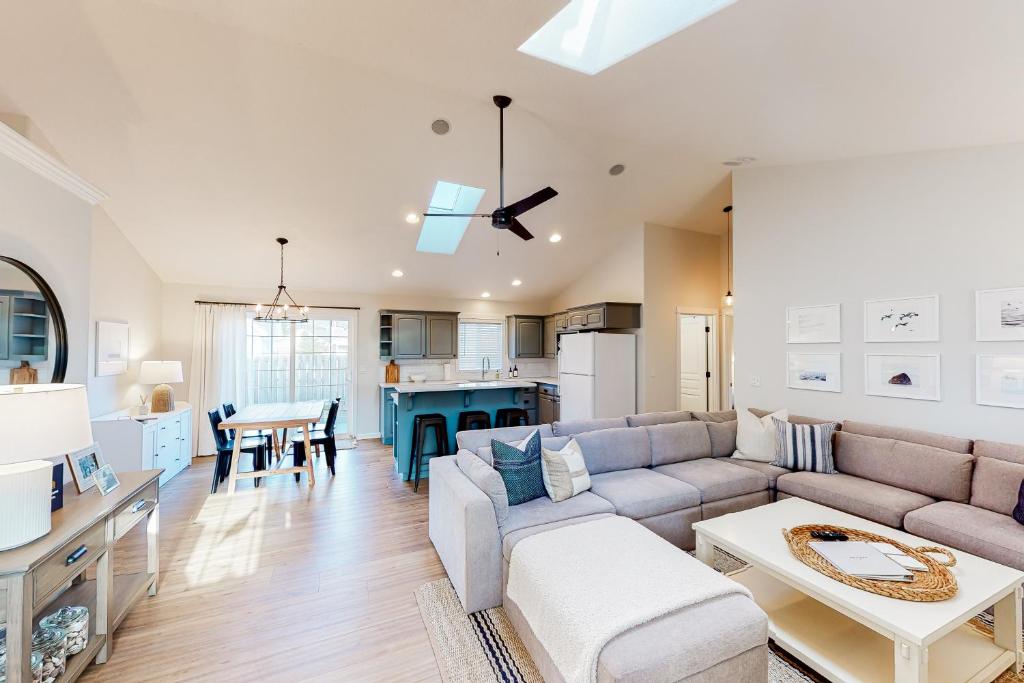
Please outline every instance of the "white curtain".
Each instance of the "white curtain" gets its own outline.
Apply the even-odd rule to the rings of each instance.
[[[233,403],[237,409],[245,407],[248,396],[247,348],[247,307],[238,305],[196,304],[189,388],[189,401],[193,408],[193,452],[198,455],[207,455],[217,452],[207,413],[225,403]]]

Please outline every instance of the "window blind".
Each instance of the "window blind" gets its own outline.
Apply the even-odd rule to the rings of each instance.
[[[495,370],[501,369],[503,360],[502,347],[502,322],[474,322],[460,321],[459,325],[458,350],[458,369],[466,371],[481,371],[484,367],[484,358],[490,358],[490,369]]]

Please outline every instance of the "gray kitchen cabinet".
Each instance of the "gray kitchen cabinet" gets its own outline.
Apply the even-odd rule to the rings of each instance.
[[[552,315],[555,321],[556,334],[568,331],[568,313],[563,311],[564,312],[559,312]]]
[[[426,350],[426,315],[421,313],[394,313],[393,318],[393,332],[395,340],[394,357],[398,359],[406,359],[423,358]]]
[[[507,316],[508,356],[513,359],[534,358],[544,358],[544,318],[540,316],[515,316]]]
[[[574,308],[567,310],[567,331],[593,331],[605,329],[632,329],[641,327],[641,304],[607,302]]]
[[[555,315],[544,318],[543,325],[544,334],[543,335],[543,347],[544,357],[553,359],[557,357],[557,320]]]
[[[10,297],[5,295],[0,295],[0,360],[7,360],[9,357],[9,321]]]
[[[455,358],[457,354],[458,316],[447,314],[435,314],[427,313],[426,318],[426,341],[427,349],[426,358]]]

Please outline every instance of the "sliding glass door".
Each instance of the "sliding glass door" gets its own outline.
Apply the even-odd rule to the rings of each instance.
[[[312,312],[308,322],[294,323],[257,321],[253,317],[248,320],[247,350],[249,399],[250,404],[297,401],[341,399],[335,432],[340,435],[352,432],[354,427],[354,404],[353,369],[355,364],[356,320],[355,312],[326,310]]]

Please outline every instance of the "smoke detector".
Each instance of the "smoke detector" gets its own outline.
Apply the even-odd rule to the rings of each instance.
[[[451,125],[449,121],[440,118],[433,121],[431,125],[431,130],[438,135],[445,135],[449,133],[451,129]]]

